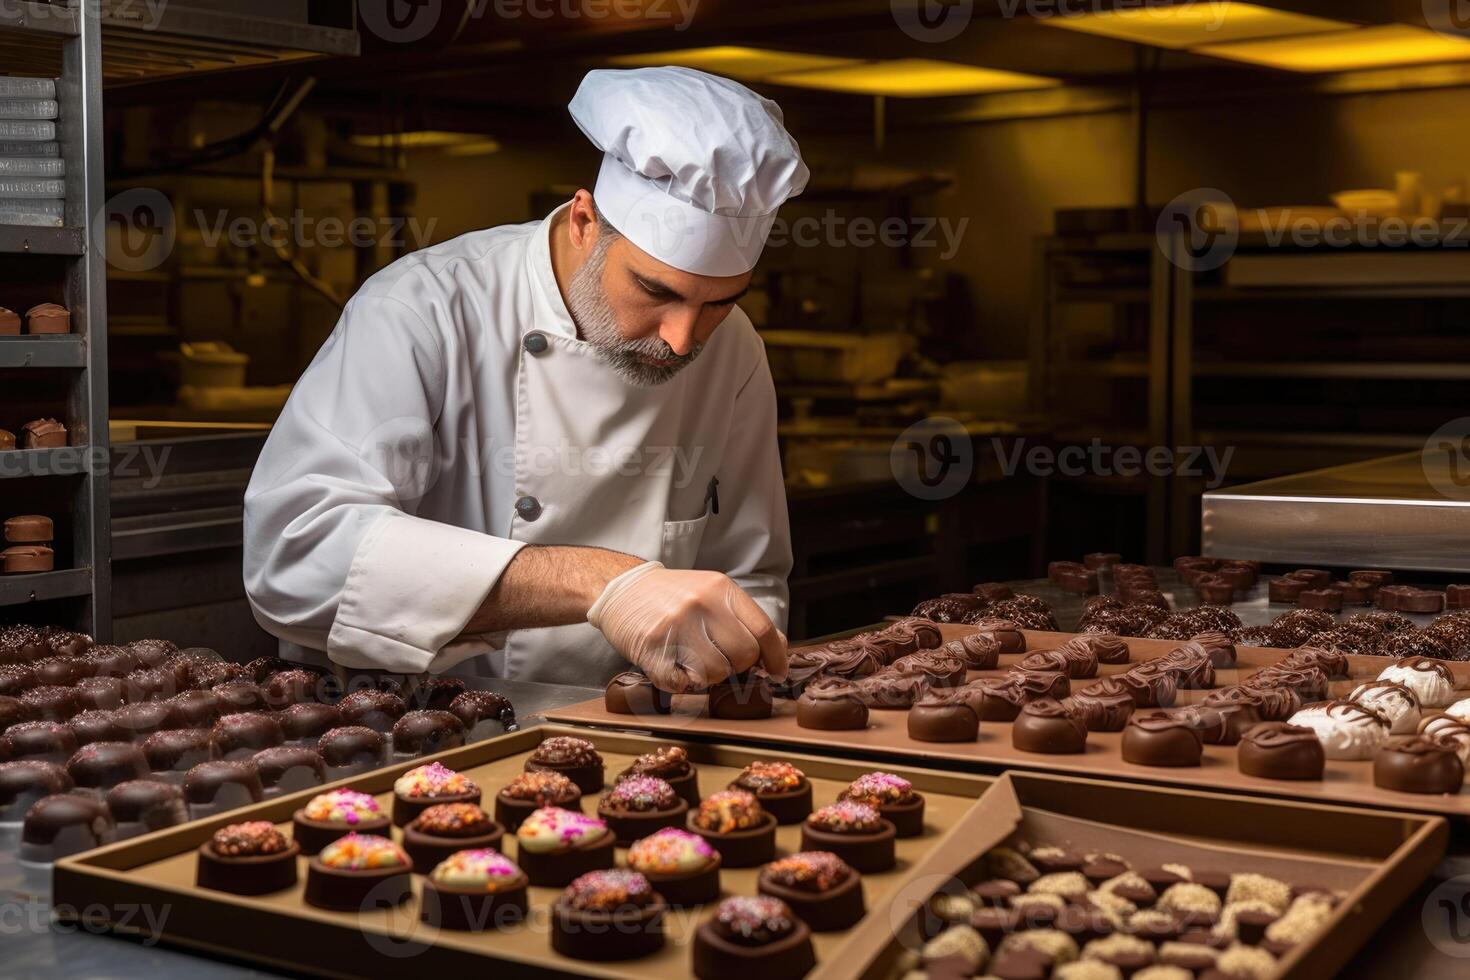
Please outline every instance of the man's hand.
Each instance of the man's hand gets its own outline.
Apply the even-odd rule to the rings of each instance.
[[[727,576],[719,572],[667,569],[657,562],[647,562],[621,574],[610,581],[586,617],[626,659],[642,669],[659,689],[675,693],[707,686],[761,664],[776,680],[786,677],[786,638],[748,595]]]

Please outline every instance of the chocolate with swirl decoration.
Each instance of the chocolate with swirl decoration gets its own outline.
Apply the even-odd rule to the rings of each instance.
[[[1058,650],[1069,653],[1075,650],[1089,652],[1099,664],[1127,664],[1130,659],[1130,652],[1126,641],[1114,635],[1104,634],[1077,635],[1061,645]]]
[[[947,643],[940,647],[939,651],[963,661],[969,670],[993,670],[998,666],[1002,643],[993,636],[981,633],[975,633]]]
[[[1242,773],[1256,777],[1279,780],[1317,780],[1323,778],[1325,767],[1325,754],[1320,740],[1312,729],[1277,721],[1256,725],[1243,735],[1237,753],[1238,764]]]

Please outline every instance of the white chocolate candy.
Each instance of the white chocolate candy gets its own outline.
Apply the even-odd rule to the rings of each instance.
[[[1380,680],[1362,684],[1352,691],[1347,700],[1366,706],[1385,716],[1390,721],[1391,735],[1414,734],[1421,719],[1421,708],[1417,696],[1404,685],[1397,682]]]
[[[1455,683],[1453,675],[1443,663],[1426,657],[1409,657],[1398,661],[1383,670],[1378,679],[1398,682],[1409,688],[1419,700],[1422,707],[1427,708],[1443,707],[1455,702]]]
[[[1448,716],[1464,722],[1470,723],[1470,698],[1466,698],[1456,702],[1448,707],[1444,713]]]
[[[1289,719],[1289,724],[1309,728],[1316,734],[1323,747],[1325,758],[1335,760],[1368,760],[1388,740],[1390,728],[1389,720],[1369,707],[1346,701],[1333,701],[1301,709]]]
[[[1463,764],[1470,768],[1470,724],[1447,716],[1441,716],[1423,720],[1418,728],[1420,734],[1437,739],[1455,747]]]

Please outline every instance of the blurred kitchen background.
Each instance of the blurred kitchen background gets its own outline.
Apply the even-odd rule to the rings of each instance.
[[[577,82],[590,67],[676,63],[728,74],[779,101],[814,173],[809,190],[782,211],[793,240],[769,248],[744,308],[764,334],[778,384],[796,559],[791,636],[807,636],[875,619],[940,591],[1035,573],[1047,558],[1113,550],[1155,564],[1199,549],[1201,475],[1003,472],[1012,451],[1040,446],[1229,447],[1225,486],[1411,449],[1462,408],[1469,372],[1470,21],[1452,22],[1453,0],[1124,3],[721,0],[415,0],[171,0],[152,27],[148,5],[116,1],[104,39],[107,186],[134,218],[112,228],[108,334],[114,458],[143,446],[172,452],[161,485],[144,475],[112,481],[114,612],[121,635],[196,635],[250,627],[239,584],[239,498],[261,440],[294,381],[335,324],[339,306],[369,274],[408,251],[481,227],[538,219],[595,178],[598,156],[564,111]],[[974,477],[959,495],[928,502],[893,479],[894,441],[914,422],[939,415],[963,425],[975,457]],[[1372,231],[1388,219],[1418,220],[1423,241],[1400,247],[1282,240],[1279,223],[1342,216]],[[1230,254],[1169,253],[1173,213],[1209,216],[1236,246]],[[306,231],[266,244],[236,233],[235,218],[257,225],[269,212]],[[886,220],[908,244],[869,241]]]

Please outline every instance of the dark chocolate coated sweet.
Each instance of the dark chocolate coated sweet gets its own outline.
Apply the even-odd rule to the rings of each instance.
[[[1445,741],[1423,736],[1408,736],[1393,739],[1376,753],[1374,760],[1374,784],[1380,788],[1418,794],[1455,794],[1460,792],[1464,781],[1464,767],[1454,746]]]
[[[859,730],[868,727],[869,712],[860,695],[849,681],[832,679],[807,686],[797,701],[797,723],[799,727],[817,730]]]
[[[1015,748],[1024,751],[1049,754],[1079,754],[1086,750],[1087,728],[1084,720],[1055,699],[1045,698],[1028,702],[1012,725],[1012,741]]]
[[[460,746],[465,743],[465,727],[459,718],[447,711],[437,710],[414,710],[406,713],[395,723],[392,730],[393,748],[396,753],[422,755]]]
[[[346,695],[338,705],[345,726],[364,726],[384,734],[391,732],[394,723],[407,712],[406,703],[397,695],[383,691],[363,690]]]
[[[177,786],[153,780],[132,780],[117,784],[108,791],[105,800],[110,813],[119,825],[130,824],[140,825],[144,833],[184,823],[188,820],[187,809],[182,790]]]
[[[448,710],[459,718],[468,730],[473,730],[476,725],[484,721],[498,722],[508,731],[515,730],[517,726],[514,708],[510,700],[503,695],[489,691],[468,691],[454,698]]]
[[[244,759],[263,749],[280,745],[284,740],[284,734],[280,725],[273,717],[262,713],[242,713],[225,715],[214,726],[211,733],[212,755],[214,759]]]
[[[276,746],[254,753],[251,761],[256,765],[263,789],[270,789],[278,786],[288,791],[295,791],[300,786],[319,784],[325,782],[325,766],[322,758],[315,750],[297,746]]]
[[[70,791],[74,787],[71,778],[60,764],[39,760],[17,760],[0,763],[0,808],[10,807],[18,803],[27,805],[44,796]],[[18,819],[22,814],[13,815]]]
[[[607,710],[614,713],[636,715],[669,714],[672,707],[672,695],[657,689],[645,675],[636,671],[626,671],[615,676],[607,685],[604,695],[604,702]]]
[[[1312,729],[1290,725],[1282,721],[1270,721],[1254,726],[1243,735],[1237,751],[1238,766],[1243,774],[1262,778],[1284,780],[1317,780],[1322,778],[1325,768],[1325,754],[1320,741]]]
[[[1188,723],[1171,713],[1162,711],[1151,711],[1135,714],[1124,729],[1121,744],[1122,759],[1136,765],[1156,767],[1185,767],[1201,765],[1203,738]]]
[[[979,718],[969,704],[955,700],[937,692],[932,692],[919,699],[909,711],[907,718],[907,730],[910,737],[917,741],[934,742],[963,742],[976,740],[978,736]]]
[[[319,738],[325,732],[342,725],[343,719],[340,710],[334,706],[312,702],[303,702],[289,705],[277,714],[276,718],[287,740],[310,740]]]
[[[222,792],[232,789],[237,790],[253,802],[259,802],[263,797],[263,789],[258,769],[252,761],[210,761],[198,764],[186,773],[183,783],[185,798],[190,804],[201,805],[214,803]]]
[[[220,699],[210,690],[190,690],[183,692],[164,702],[170,714],[170,724],[186,728],[202,728],[212,726],[220,717]]]
[[[374,767],[382,765],[386,760],[387,744],[381,733],[362,725],[336,727],[326,732],[319,739],[317,750],[327,766],[338,767],[364,765]]]
[[[210,758],[211,732],[207,729],[199,728],[156,731],[143,740],[142,748],[151,770],[155,772],[184,772]]]
[[[21,838],[21,856],[44,859],[54,859],[101,845],[109,840],[114,829],[114,823],[104,802],[93,795],[74,792],[48,796],[38,801],[26,812]]]
[[[79,748],[76,736],[66,724],[54,721],[30,721],[13,725],[4,736],[11,756],[16,759],[41,759],[63,763]]]
[[[241,679],[217,685],[209,690],[219,699],[219,708],[221,715],[265,710],[267,706],[264,694],[256,683]]]
[[[1132,696],[1124,685],[1115,679],[1108,678],[1097,682],[1077,691],[1063,702],[1071,711],[1082,718],[1089,731],[1117,732],[1123,729],[1136,706]]]
[[[57,722],[65,722],[84,709],[81,700],[74,688],[59,686],[37,686],[20,693],[19,699],[28,705],[38,719]]]
[[[114,712],[105,710],[87,710],[73,717],[68,723],[80,746],[101,742],[129,741],[132,735],[117,722]]]
[[[771,717],[773,708],[773,693],[767,676],[762,672],[751,671],[741,675],[735,675],[710,686],[707,693],[709,714],[711,718],[733,720],[751,720]]]
[[[84,710],[112,710],[122,706],[125,699],[125,686],[123,680],[113,677],[83,677],[73,687]]]
[[[114,741],[93,743],[80,748],[67,762],[67,770],[77,787],[107,789],[125,781],[148,778],[150,771],[147,761],[141,749],[129,742]]]

